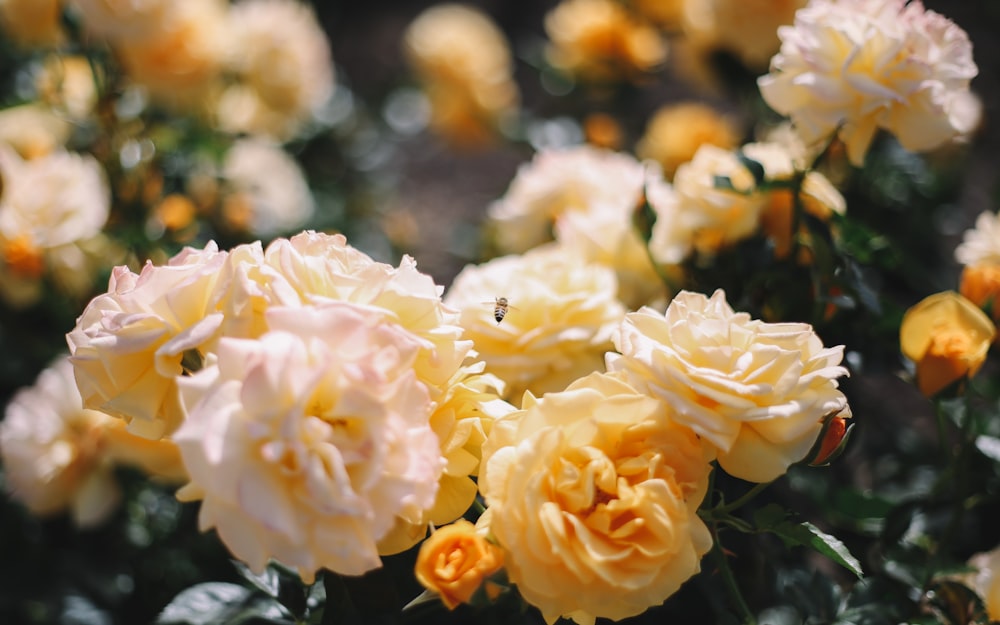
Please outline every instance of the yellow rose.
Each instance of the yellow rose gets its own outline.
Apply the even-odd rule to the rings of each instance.
[[[666,43],[655,28],[630,15],[622,5],[612,0],[564,0],[545,17],[545,28],[552,42],[546,52],[551,65],[586,80],[603,81],[626,80],[654,70],[665,61],[667,54]]]
[[[953,383],[974,376],[984,362],[991,343],[996,333],[996,328],[988,316],[972,302],[954,291],[946,291],[929,296],[909,309],[904,315],[900,329],[900,344],[902,353],[916,364],[916,374],[918,387],[925,396],[932,397]]]
[[[1000,293],[1000,264],[984,263],[965,267],[961,275],[959,292],[965,297],[984,310],[989,307],[994,321],[1000,320],[1000,302],[997,297]]]
[[[810,325],[799,323],[767,323],[733,311],[725,299],[725,293],[718,289],[711,298],[684,290],[676,295],[664,314],[648,308],[627,315],[614,340],[620,354],[607,354],[609,370],[623,372],[636,388],[662,400],[673,420],[690,428],[718,450],[719,464],[729,473],[747,481],[768,482],[782,475],[790,465],[804,458],[821,432],[825,418],[836,413],[846,416],[847,400],[838,387],[837,378],[848,373],[840,364],[844,347],[825,348]]]
[[[488,527],[505,552],[505,569],[525,600],[539,608],[548,624],[566,616],[583,625],[592,625],[598,617],[620,620],[662,603],[700,569],[700,559],[711,547],[711,536],[696,512],[707,490],[711,453],[691,430],[670,422],[663,404],[637,391],[614,374],[592,373],[563,390],[537,399],[526,393],[523,409],[498,420],[483,450],[484,463],[479,485],[489,507],[480,522]]]
[[[518,88],[513,79],[513,58],[504,34],[486,13],[467,5],[446,3],[433,6],[421,13],[407,29],[404,39],[406,56],[423,85],[431,104],[431,126],[446,139],[457,145],[472,146],[487,143],[494,137],[496,124],[502,117],[515,111],[519,100]]]
[[[486,370],[503,380],[507,387],[504,398],[517,405],[525,389],[537,394],[563,389],[572,380],[603,368],[603,355],[611,347],[610,336],[626,311],[616,297],[618,283],[611,268],[575,259],[556,244],[533,250],[523,255],[499,257],[483,264],[466,266],[454,280],[445,298],[445,303],[461,311],[459,324],[465,329],[464,338],[471,340],[480,358],[486,362]],[[495,299],[504,296],[509,303],[506,315],[499,324],[495,318]]]
[[[704,144],[714,145],[726,149],[737,148],[739,140],[739,131],[734,122],[711,107],[697,102],[690,102],[661,107],[651,118],[643,135],[636,147],[636,152],[639,157],[646,159],[652,159],[660,163],[667,178],[672,178],[680,165],[691,160],[700,146]]]
[[[468,603],[474,593],[482,586],[485,579],[503,567],[503,553],[500,548],[486,540],[469,521],[461,519],[452,524],[439,528],[420,546],[415,568],[416,579],[426,588],[437,593],[448,609],[453,609],[462,603]]]

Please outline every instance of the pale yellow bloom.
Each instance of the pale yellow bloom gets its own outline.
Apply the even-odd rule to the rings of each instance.
[[[644,134],[635,148],[639,158],[656,160],[660,164],[667,179],[672,178],[678,167],[692,159],[700,146],[704,144],[714,145],[724,149],[735,149],[739,143],[739,131],[734,121],[707,105],[695,102],[663,106],[657,110],[649,121]]]
[[[418,519],[408,522],[398,517],[394,527],[379,540],[378,549],[383,556],[407,550],[425,537],[429,525],[438,526],[454,521],[470,508],[479,489],[472,478],[479,473],[482,445],[491,429],[494,420],[514,410],[513,406],[499,398],[503,393],[503,382],[495,376],[483,373],[484,363],[480,361],[460,369],[438,400],[430,419],[430,424],[440,443],[441,453],[446,463],[439,480],[437,495],[433,506],[423,512]]]
[[[975,375],[985,360],[990,346],[996,335],[996,328],[988,316],[972,302],[954,291],[946,291],[929,296],[907,310],[900,325],[900,347],[903,354],[916,364],[916,374],[918,387],[925,396],[932,397],[952,384]]]
[[[445,304],[461,310],[460,323],[480,358],[486,362],[486,370],[502,379],[507,386],[505,397],[517,406],[525,389],[537,394],[559,390],[578,377],[603,368],[603,353],[610,348],[610,335],[624,314],[624,308],[616,298],[617,282],[612,269],[597,264],[580,262],[555,244],[534,250],[523,255],[500,257],[480,265],[467,265],[454,280],[445,298]],[[495,299],[505,296],[509,303],[508,313],[499,324],[494,317]]]
[[[537,607],[550,625],[563,616],[583,625],[592,625],[598,616],[619,621],[663,602],[700,569],[700,558],[711,548],[711,536],[696,512],[707,490],[711,455],[694,433],[669,421],[664,404],[638,392],[616,376],[594,372],[563,390],[538,399],[527,393],[522,410],[498,420],[483,450],[484,465],[479,484],[489,507],[481,519],[503,549],[507,574],[525,600]]]
[[[230,131],[263,134],[282,140],[290,139],[309,121],[334,92],[335,83],[329,43],[310,6],[295,0],[249,0],[234,4],[230,10],[225,27],[231,33],[232,43],[227,52],[226,67],[236,74],[237,82],[224,93],[219,103],[217,114],[220,125]]]
[[[600,81],[619,81],[633,79],[658,68],[665,62],[667,55],[667,44],[655,28],[632,15],[619,3],[612,0],[564,0],[545,16],[545,28],[551,42],[546,52],[547,59],[554,67],[585,80]]]
[[[503,33],[487,14],[469,5],[445,3],[435,5],[422,12],[408,27],[404,36],[404,50],[407,60],[416,72],[431,103],[431,123],[433,128],[450,141],[462,145],[486,142],[495,132],[495,127],[504,117],[513,113],[519,100],[518,88],[513,80],[513,60],[509,45]]]
[[[154,98],[164,104],[200,111],[208,102],[217,83],[230,42],[225,20],[227,6],[216,0],[189,0],[170,7],[170,16],[154,30],[139,38],[116,40],[115,47],[122,64],[131,80],[147,89]]]
[[[142,39],[155,33],[173,18],[175,6],[184,3],[195,3],[215,0],[69,0],[70,7],[79,13],[87,29],[98,36],[104,37],[114,42]]]
[[[807,145],[824,142],[837,136],[846,144],[850,162],[859,167],[878,128],[892,132],[903,147],[914,152],[932,149],[969,130],[973,122],[962,99],[977,71],[967,33],[940,14],[925,10],[922,3],[899,0],[815,0],[796,14],[794,26],[783,26],[777,31],[782,41],[780,52],[771,60],[770,73],[757,80],[763,97],[773,109],[790,117]]]
[[[98,94],[93,66],[84,56],[66,55],[48,57],[36,80],[36,87],[40,99],[57,111],[77,120],[85,119],[92,113],[97,103]]]
[[[673,420],[691,429],[718,450],[719,464],[729,473],[747,481],[768,482],[782,475],[791,464],[805,457],[821,431],[824,417],[844,412],[848,405],[836,379],[848,373],[840,364],[844,347],[825,348],[810,325],[799,323],[766,323],[734,311],[726,301],[724,291],[718,290],[710,297],[686,291],[677,294],[663,315],[648,308],[627,315],[614,339],[619,354],[608,354],[608,370],[623,372],[633,386],[664,402]]]
[[[756,191],[756,183],[752,174],[733,152],[707,144],[700,147],[691,161],[679,166],[674,178],[673,188],[665,185],[648,190],[649,200],[657,215],[649,244],[650,252],[659,263],[678,264],[694,252],[709,255],[716,253],[722,248],[752,235],[758,228],[761,214],[766,204],[766,196]],[[718,177],[729,179],[733,189],[716,187]]]
[[[32,513],[45,516],[69,510],[77,525],[84,527],[100,524],[112,513],[120,500],[121,494],[112,470],[117,465],[130,465],[173,480],[183,479],[185,474],[177,448],[167,441],[153,442],[135,437],[125,432],[123,422],[100,412],[83,408],[70,363],[61,357],[41,373],[33,386],[20,390],[12,399],[0,424],[0,453],[5,471],[6,486],[12,497],[23,503]]]
[[[468,520],[460,519],[454,523],[437,529],[421,546],[415,567],[415,576],[424,587],[436,593],[450,611],[460,604],[469,602],[472,596],[484,583],[488,577],[503,567],[503,553],[500,548],[486,540]]]
[[[0,110],[0,144],[10,145],[23,159],[32,159],[47,155],[64,146],[72,131],[71,123],[39,103],[31,103]]]
[[[1000,620],[1000,573],[1000,548],[995,548],[991,551],[974,554],[968,561],[968,565],[974,569],[972,573],[963,574],[960,578],[964,583],[977,592],[983,600],[988,617],[992,621]]]
[[[192,481],[177,493],[182,500],[201,500],[198,525],[203,531],[214,527],[232,554],[260,573],[272,558],[294,568],[307,584],[322,567],[345,575],[360,575],[381,565],[376,542],[390,530],[398,516],[411,523],[433,504],[444,462],[429,420],[433,405],[426,386],[415,375],[414,365],[424,340],[384,317],[371,314],[370,307],[338,301],[327,301],[308,307],[272,307],[265,313],[268,331],[257,339],[221,338],[212,364],[178,381],[188,415],[173,437],[180,449]]]
[[[98,296],[90,302],[67,337],[84,405],[126,419],[130,432],[155,440],[174,431],[184,419],[174,379],[193,366],[184,364],[185,355],[203,357],[217,338],[224,315],[215,309],[213,298],[228,255],[211,243],[202,251],[187,247],[162,267],[147,263],[139,275],[124,266],[116,267],[112,272],[107,293]]]
[[[260,138],[248,138],[235,141],[224,157],[221,173],[229,192],[240,197],[249,207],[249,214],[244,229],[255,236],[267,238],[300,228],[311,218],[315,210],[315,202],[305,177],[297,162],[277,144]]]

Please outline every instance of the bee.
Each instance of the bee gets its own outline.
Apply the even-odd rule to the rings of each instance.
[[[516,309],[516,307],[510,305],[507,297],[496,297],[494,303],[494,317],[498,325],[501,323],[507,314],[509,309]],[[491,302],[483,302],[487,304]]]

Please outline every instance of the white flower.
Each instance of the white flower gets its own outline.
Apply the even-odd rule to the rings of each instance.
[[[647,308],[628,314],[614,340],[620,354],[607,354],[608,370],[623,372],[633,386],[661,399],[669,408],[671,419],[688,427],[717,448],[719,464],[732,475],[749,481],[768,482],[783,474],[791,464],[802,459],[815,442],[825,417],[848,410],[845,395],[838,389],[837,378],[848,373],[840,364],[844,347],[825,348],[809,324],[796,323],[766,323],[734,311],[725,300],[725,293],[718,289],[711,298],[685,291],[677,294],[664,315]]]
[[[961,264],[967,266],[982,264],[1000,264],[1000,218],[997,214],[990,212],[983,212],[977,217],[974,228],[966,231],[963,235],[963,241],[956,247],[955,258]]]
[[[380,565],[376,541],[391,529],[397,516],[414,521],[433,504],[443,463],[438,440],[428,422],[433,405],[426,387],[417,379],[413,366],[424,341],[362,306],[332,301],[307,308],[272,308],[267,312],[268,332],[256,340],[221,338],[215,363],[179,381],[189,415],[175,436],[193,481],[177,494],[183,499],[202,499],[199,522],[204,531],[214,526],[231,552],[259,572],[272,557],[296,569],[307,583],[321,567],[346,575],[359,575]]]
[[[297,162],[279,146],[265,139],[238,139],[228,150],[222,166],[222,174],[237,196],[247,203],[250,210],[248,231],[256,236],[269,237],[298,228],[308,221],[314,213],[315,205],[310,189]]]
[[[971,124],[961,100],[977,70],[967,34],[945,17],[924,9],[922,2],[899,0],[815,0],[797,13],[794,25],[778,28],[782,49],[772,60],[770,73],[757,80],[763,97],[773,109],[790,117],[807,145],[819,143],[837,134],[846,144],[850,161],[859,167],[878,127],[892,132],[906,150],[921,151],[932,149],[968,130]]]

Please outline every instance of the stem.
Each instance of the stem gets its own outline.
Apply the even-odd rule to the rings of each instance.
[[[741,496],[731,503],[722,505],[717,508],[716,511],[728,513],[741,507],[753,499],[774,482],[768,482],[766,483],[759,483]]]
[[[712,554],[716,561],[719,572],[732,602],[738,610],[742,618],[745,625],[757,625],[756,619],[745,600],[741,592],[731,569],[720,541],[717,529],[713,527],[713,543]]]

